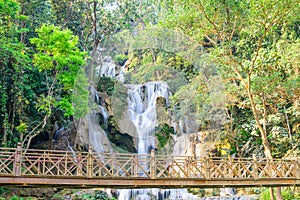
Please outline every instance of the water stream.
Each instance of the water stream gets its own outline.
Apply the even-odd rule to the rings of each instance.
[[[106,133],[100,125],[99,122],[99,117],[98,112],[99,114],[100,112],[103,117],[104,121],[104,126],[107,126],[108,114],[108,113],[105,109],[101,104],[100,99],[96,90],[92,85],[90,89],[91,97],[94,98],[95,104],[94,103],[90,112],[86,117],[86,120],[88,124],[89,140],[90,145],[91,145],[96,152],[111,152],[112,149],[111,144],[108,138]]]
[[[167,105],[169,104],[168,100],[171,93],[169,88],[167,84],[163,82],[148,82],[148,83],[137,85],[127,85],[129,98],[128,103],[128,109],[130,118],[134,125],[137,131],[138,140],[138,154],[149,154],[152,149],[156,148],[154,132],[157,125],[156,106],[156,101],[159,96],[165,99]],[[127,190],[120,190],[119,200],[128,200],[132,199],[141,200],[149,200],[155,197],[155,199],[164,199],[166,195],[166,192],[159,189],[146,189],[142,190],[138,189],[132,190],[125,189]]]
[[[156,104],[157,98],[163,98],[168,108],[169,104],[169,98],[171,94],[169,87],[165,82],[157,81],[153,82],[149,82],[144,84],[130,84],[124,85],[127,87],[128,99],[128,111],[130,119],[134,126],[135,126],[137,138],[137,150],[139,154],[149,154],[151,150],[156,148],[155,139],[155,128],[158,124],[157,117]],[[159,200],[163,200],[167,199],[171,200],[181,200],[186,199],[191,200],[200,198],[187,192],[187,189],[174,189],[170,190],[166,189],[154,189],[126,189],[118,190],[118,200],[150,200],[154,199]],[[103,152],[106,148],[102,145],[108,145],[110,143],[107,138],[105,131],[99,126],[97,115],[93,114],[88,115],[90,142],[96,151]],[[120,68],[120,71],[116,77],[116,66],[110,57],[104,57],[102,65],[96,68],[96,74],[99,76],[105,76],[115,78],[124,83],[124,70],[126,63]],[[101,113],[104,119],[104,126],[107,126],[108,113],[103,105],[102,106],[97,93],[94,88],[92,94],[98,106],[98,113]],[[183,122],[184,124],[179,124],[181,130],[185,123],[188,124]],[[186,127],[186,131],[181,132],[191,132]]]

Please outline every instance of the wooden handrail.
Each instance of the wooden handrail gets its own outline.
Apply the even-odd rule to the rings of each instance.
[[[15,148],[0,148],[0,176],[13,177],[43,177],[82,178],[96,179],[103,178],[117,179],[119,178],[156,180],[157,179],[190,179],[213,180],[217,179],[238,180],[247,180],[251,179],[255,180],[272,179],[291,179],[300,181],[300,163],[298,158],[286,159],[277,159],[271,160],[254,158],[235,158],[213,157],[199,157],[167,155],[156,155],[154,151],[149,155],[110,153],[93,152],[91,148],[86,152],[80,152],[28,149],[25,153],[22,149],[20,144]]]

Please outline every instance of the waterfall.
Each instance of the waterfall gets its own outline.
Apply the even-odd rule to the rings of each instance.
[[[156,100],[158,97],[162,97],[166,99],[167,106],[169,104],[168,100],[171,93],[168,86],[165,82],[149,82],[142,85],[128,85],[128,94],[129,98],[128,107],[130,115],[130,118],[136,128],[138,136],[138,154],[145,154],[150,153],[151,149],[155,148],[155,140],[154,134],[155,126],[157,126],[156,107]]]
[[[90,112],[85,118],[88,124],[89,142],[90,144],[96,152],[111,152],[112,148],[109,140],[107,136],[105,131],[102,128],[99,123],[99,119],[98,112],[99,114],[100,112],[103,117],[105,125],[106,124],[107,124],[108,117],[108,113],[102,105],[100,105],[101,103],[98,93],[95,87],[91,86],[90,89],[91,96],[94,102],[94,103],[91,104],[96,104],[96,108],[93,106]]]
[[[115,72],[116,66],[111,57],[109,56],[105,56],[102,61],[100,65],[98,65],[95,69],[95,73],[96,77],[100,77],[104,76],[109,77],[115,77],[116,73]]]
[[[154,134],[155,128],[158,125],[156,113],[156,101],[158,97],[162,97],[166,100],[166,104],[169,105],[169,97],[171,94],[170,90],[168,86],[165,82],[149,82],[144,84],[138,85],[127,85],[129,98],[128,103],[128,110],[130,114],[130,118],[136,128],[138,137],[138,154],[149,154],[151,150],[156,147],[155,142],[155,138]],[[119,200],[128,200],[133,198],[143,200],[148,200],[152,199],[151,196],[158,197],[155,199],[159,199],[159,195],[165,196],[160,189],[150,189],[138,190],[140,189],[131,190],[125,189],[127,190],[121,190],[119,196]]]
[[[108,111],[101,105],[98,106],[100,114],[104,117],[103,118],[105,128],[107,128],[108,124],[108,120],[109,116]]]
[[[149,154],[151,150],[156,148],[155,139],[155,128],[158,124],[157,117],[156,102],[157,98],[163,98],[168,108],[169,104],[169,98],[171,94],[169,87],[166,82],[158,81],[154,81],[143,84],[130,84],[124,85],[127,87],[128,99],[128,111],[130,119],[136,130],[137,140],[137,149],[139,154]],[[162,200],[167,199],[174,199],[178,200],[183,198],[188,199],[195,199],[187,191],[186,189],[178,189],[172,190],[152,188],[150,189],[126,189],[118,190],[118,200],[147,200],[158,199]],[[99,76],[105,76],[114,78],[123,83],[125,78],[125,67],[127,66],[127,62],[122,66],[120,68],[116,74],[116,66],[110,57],[106,56],[102,59],[102,63],[96,69],[96,74]],[[93,115],[89,115],[90,140],[96,151],[102,152],[104,151],[103,142],[98,135],[102,135],[106,138],[106,134],[97,123],[97,118]],[[107,123],[108,113],[105,109],[105,107],[101,105],[101,101],[96,90],[94,88],[91,92],[98,106],[98,111],[103,115],[105,125]],[[98,142],[99,147],[96,147]]]
[[[129,61],[130,60],[127,60],[120,69],[119,72],[120,73],[116,76],[117,80],[118,80],[123,83],[124,83],[125,79],[125,67],[128,65]]]
[[[140,85],[127,85],[129,98],[128,105],[128,110],[130,114],[130,118],[136,128],[138,136],[138,154],[149,154],[152,149],[156,147],[155,142],[155,127],[158,125],[156,113],[156,101],[158,97],[163,97],[166,101],[167,108],[169,105],[169,98],[171,94],[170,90],[168,86],[165,82],[155,82],[150,82]],[[186,189],[176,189],[172,190],[162,189],[152,188],[154,189],[142,189],[144,190],[137,189],[131,190],[127,189],[125,190],[121,190],[119,196],[118,200],[128,200],[132,199],[139,200],[150,200],[154,198],[163,200],[168,198],[176,200],[183,199],[195,199],[195,196],[188,193]]]
[[[69,143],[69,141],[67,141],[67,145],[68,147],[71,151],[75,162],[77,163],[78,161],[76,155],[76,153],[73,149]]]
[[[105,132],[101,127],[99,124],[98,115],[95,113],[91,113],[93,114],[90,114],[86,117],[88,122],[89,136],[89,140],[90,144],[96,152],[111,152],[111,147],[110,142]]]

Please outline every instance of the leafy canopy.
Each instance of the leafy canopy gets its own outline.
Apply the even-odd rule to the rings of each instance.
[[[33,62],[38,67],[41,72],[45,72],[52,80],[51,86],[49,88],[48,94],[45,98],[49,99],[54,98],[54,106],[56,106],[63,110],[65,116],[70,116],[74,114],[74,109],[72,103],[72,95],[78,74],[82,67],[85,63],[85,58],[86,54],[80,51],[78,47],[76,46],[78,42],[78,38],[72,34],[72,32],[68,30],[61,30],[60,28],[53,25],[42,25],[42,27],[36,30],[38,37],[30,39],[32,44],[36,45],[37,54],[35,52]],[[58,85],[54,87],[57,81],[58,81]],[[79,76],[84,76],[81,72]],[[44,109],[48,106],[43,106]],[[88,94],[85,91],[84,94]],[[49,101],[47,101],[49,105]]]

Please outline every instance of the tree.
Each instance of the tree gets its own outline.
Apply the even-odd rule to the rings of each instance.
[[[31,38],[31,43],[35,45],[37,51],[34,55],[33,62],[38,69],[45,75],[47,89],[44,94],[41,94],[38,100],[37,108],[39,112],[44,112],[44,117],[41,123],[36,126],[26,137],[23,141],[24,145],[27,141],[27,147],[29,147],[31,139],[42,131],[50,117],[54,118],[50,121],[56,121],[56,119],[61,113],[66,117],[74,116],[74,111],[73,100],[76,99],[75,102],[82,102],[87,103],[87,101],[78,100],[78,98],[83,99],[87,99],[88,94],[85,81],[88,81],[83,78],[83,73],[82,68],[85,63],[85,53],[80,51],[78,47],[76,46],[78,42],[78,38],[73,35],[71,31],[67,30],[61,30],[60,28],[53,25],[43,25],[41,28],[37,29],[38,38]],[[79,87],[81,91],[80,96],[75,97],[73,94],[75,83],[80,83]],[[81,113],[77,113],[77,117],[83,116],[87,112],[84,108]],[[86,108],[88,106],[82,106]]]
[[[1,95],[0,100],[0,111],[1,141],[2,146],[15,146],[15,144],[23,139],[26,132],[32,121],[32,116],[28,113],[33,107],[33,100],[35,96],[34,89],[34,83],[30,82],[35,72],[31,67],[31,60],[28,54],[29,49],[24,44],[20,42],[20,35],[28,30],[19,28],[18,24],[26,20],[25,16],[19,14],[20,8],[16,2],[11,0],[1,0],[0,3],[0,72],[0,91]]]
[[[269,1],[262,0],[254,1],[234,1],[230,0],[220,1],[212,0],[204,1],[198,0],[180,1],[174,1],[172,7],[166,7],[171,15],[167,15],[165,26],[180,29],[186,34],[197,40],[214,58],[214,62],[219,64],[225,80],[229,80],[227,86],[236,88],[234,94],[239,105],[250,109],[262,142],[265,157],[272,160],[273,156],[269,139],[272,126],[270,122],[268,128],[268,116],[279,114],[279,112],[291,107],[297,101],[292,97],[299,94],[299,63],[292,62],[285,59],[288,54],[293,60],[297,60],[295,51],[291,54],[283,49],[282,44],[288,44],[294,47],[298,46],[299,34],[299,0],[279,1],[281,0]],[[290,93],[285,92],[287,84],[288,85]],[[277,199],[281,199],[279,193]],[[293,74],[288,78],[289,73]],[[288,128],[289,120],[286,127]],[[281,95],[277,95],[280,91]]]
[[[20,41],[28,46],[28,47],[31,46],[30,42],[30,38],[36,37],[37,36],[35,30],[43,24],[51,23],[55,23],[54,22],[51,6],[49,0],[17,0],[21,9],[20,8],[20,13],[23,15],[27,16],[28,20],[19,22],[19,27],[21,28],[25,28],[28,30],[20,35]]]

